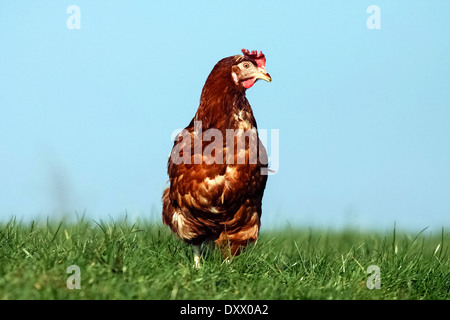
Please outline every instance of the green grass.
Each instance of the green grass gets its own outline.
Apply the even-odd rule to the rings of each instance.
[[[261,233],[260,239],[243,254],[228,263],[224,263],[218,250],[205,250],[203,257],[201,270],[193,269],[192,249],[173,236],[165,226],[146,223],[80,221],[76,223],[20,223],[13,220],[0,225],[0,299],[450,299],[450,281],[449,234],[443,231],[437,234],[426,232],[413,235],[392,230],[388,234],[352,231],[291,230],[286,229]],[[78,265],[81,271],[81,290],[69,290],[65,284],[69,275],[66,269],[71,265]],[[369,276],[366,272],[369,265],[377,265],[381,272],[381,289],[368,290],[366,283]]]

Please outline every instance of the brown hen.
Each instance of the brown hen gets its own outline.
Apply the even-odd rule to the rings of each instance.
[[[202,91],[199,108],[191,122],[176,138],[168,163],[169,186],[164,192],[162,198],[163,204],[162,219],[181,239],[194,246],[195,267],[199,267],[201,243],[214,241],[220,248],[225,259],[237,255],[250,243],[256,241],[259,233],[262,201],[267,179],[267,153],[258,136],[257,125],[250,105],[245,95],[246,90],[252,86],[259,78],[270,82],[271,78],[265,69],[265,56],[260,52],[242,49],[243,55],[236,55],[222,59],[215,66],[208,77]]]

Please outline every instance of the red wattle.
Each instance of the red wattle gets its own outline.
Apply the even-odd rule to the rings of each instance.
[[[251,78],[253,79],[250,79],[243,81],[243,86],[247,89],[251,87],[252,87],[256,80],[257,79]]]

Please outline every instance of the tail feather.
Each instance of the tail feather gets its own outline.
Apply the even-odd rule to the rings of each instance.
[[[171,203],[169,195],[170,189],[171,188],[166,188],[163,193],[162,200],[163,203],[162,218],[164,224],[167,225],[172,228],[172,220],[175,210],[175,209]]]

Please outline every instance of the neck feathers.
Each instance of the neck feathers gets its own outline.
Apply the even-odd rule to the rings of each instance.
[[[235,58],[231,57],[223,60],[233,58],[232,61],[220,61],[214,68],[208,77],[203,88],[200,101],[200,105],[193,120],[198,121],[202,121],[202,125],[203,129],[214,128],[223,129],[236,127],[233,122],[237,115],[242,115],[243,110],[248,117],[247,121],[253,124],[254,120],[252,111],[245,94],[245,89],[235,84],[231,76],[231,67],[235,62]]]

